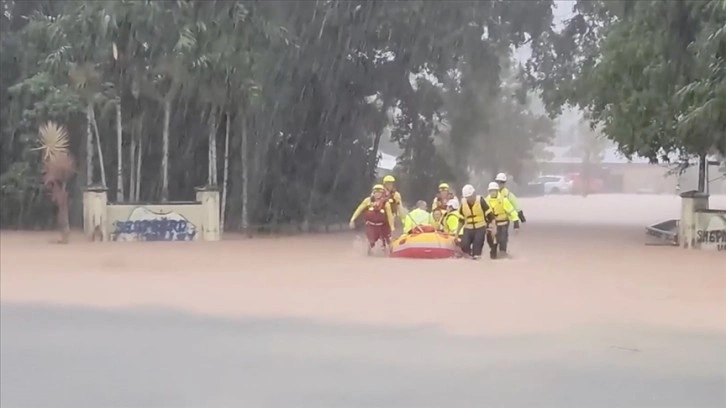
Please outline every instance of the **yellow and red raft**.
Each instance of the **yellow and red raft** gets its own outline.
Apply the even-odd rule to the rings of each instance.
[[[426,226],[416,227],[411,233],[402,235],[391,243],[391,256],[405,258],[438,259],[454,257],[456,250],[456,244],[455,237],[435,231],[433,227]]]

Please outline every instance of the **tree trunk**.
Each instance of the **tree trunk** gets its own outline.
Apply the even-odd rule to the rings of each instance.
[[[707,162],[707,158],[706,154],[701,154],[699,158],[698,179],[698,191],[702,193],[706,193],[706,182],[707,184],[706,176]]]
[[[68,197],[67,186],[65,183],[57,183],[53,188],[58,190],[55,195],[57,198],[57,217],[58,227],[61,234],[61,243],[68,243],[70,234],[69,215]]]
[[[86,144],[86,185],[89,186],[93,185],[94,181],[93,160],[94,156],[93,145],[92,116],[92,112],[93,106],[91,102],[87,106],[86,117],[87,115]]]
[[[249,227],[248,214],[248,191],[250,163],[248,159],[248,138],[246,116],[240,111],[241,121],[241,150],[242,172],[242,197],[241,220],[241,228],[243,231],[247,231]]]
[[[123,143],[122,120],[121,100],[120,102],[120,98],[116,106],[117,147],[117,195],[116,202],[124,202],[123,162]]]
[[[105,170],[105,166],[100,138],[100,134],[95,116],[95,111],[92,104],[90,106],[90,111],[92,122],[93,127],[96,134],[97,151],[98,155],[101,175],[101,182],[103,187],[107,189],[107,182]]]
[[[168,171],[169,155],[169,141],[171,101],[167,99],[164,103],[164,112],[163,135],[162,160],[162,187],[161,198],[162,202],[168,201],[168,177],[169,169]]]
[[[379,151],[380,141],[384,130],[380,130],[382,131],[376,133],[373,144],[372,149],[371,160],[369,164],[369,173],[370,177],[375,178],[377,169],[377,164]]]
[[[226,114],[225,145],[224,143],[223,183],[222,189],[221,210],[221,216],[220,229],[222,233],[224,230],[226,209],[226,205],[228,186],[229,162],[229,145],[231,121],[231,116],[228,111]]]
[[[136,169],[135,160],[136,162],[136,148],[137,128],[134,123],[131,135],[129,149],[129,191],[128,195],[129,201],[135,201],[135,191]]]
[[[139,140],[137,152],[136,169],[136,180],[134,201],[140,201],[140,187],[142,175],[141,171],[142,161],[142,151],[143,145],[141,137],[143,135],[139,134]]]
[[[218,184],[216,155],[217,151],[216,146],[217,120],[216,110],[214,107],[210,109],[209,117],[208,142],[208,185],[215,186]]]

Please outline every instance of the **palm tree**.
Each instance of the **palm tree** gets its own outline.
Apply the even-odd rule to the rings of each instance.
[[[69,222],[68,193],[67,188],[68,184],[75,174],[75,163],[68,150],[68,135],[65,128],[54,123],[50,122],[39,128],[39,146],[36,150],[42,150],[43,174],[43,180],[45,187],[49,190],[51,199],[57,207],[57,222],[61,235],[61,242],[66,244],[69,240],[70,227]]]

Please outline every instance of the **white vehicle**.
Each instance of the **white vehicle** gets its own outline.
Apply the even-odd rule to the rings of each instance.
[[[545,194],[571,194],[573,187],[573,180],[565,176],[547,175],[543,175],[529,183],[532,186],[542,186],[541,191]]]

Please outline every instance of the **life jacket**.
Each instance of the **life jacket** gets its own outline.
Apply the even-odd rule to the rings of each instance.
[[[498,194],[498,196],[493,198],[491,196],[487,196],[485,200],[489,206],[495,217],[497,224],[505,224],[510,221],[518,221],[518,217],[514,208],[509,199]]]
[[[367,208],[364,213],[364,219],[366,224],[378,226],[386,225],[387,221],[388,223],[385,207],[386,202],[385,198],[377,200],[374,200],[371,196],[370,202]]]
[[[471,206],[466,199],[461,199],[461,210],[465,220],[464,227],[466,229],[476,229],[485,227],[487,224],[485,211],[482,207],[481,202],[481,196],[476,195],[474,203]]]
[[[395,188],[389,191],[387,189],[386,192],[385,196],[390,205],[392,213],[397,215],[398,211],[398,204],[396,201],[395,196],[396,192]]]
[[[445,214],[442,218],[442,226],[444,231],[449,234],[456,234],[459,230],[459,221],[463,219],[462,215],[457,211],[453,211]]]

